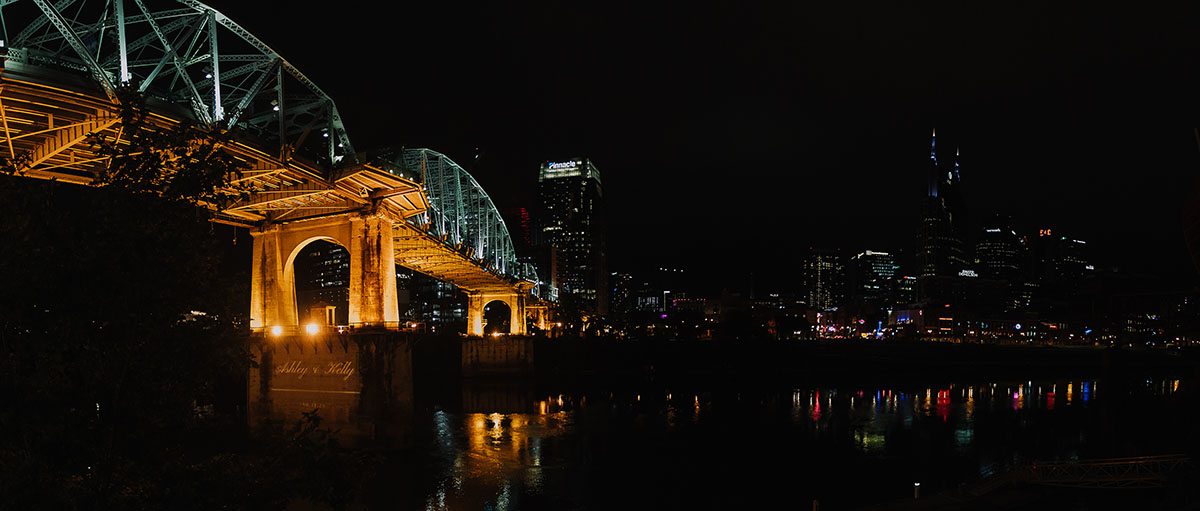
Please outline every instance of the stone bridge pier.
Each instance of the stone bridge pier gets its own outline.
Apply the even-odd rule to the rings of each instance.
[[[526,299],[527,293],[525,287],[520,287],[515,290],[468,292],[468,313],[467,336],[480,336],[484,334],[483,316],[486,306],[494,302],[501,302],[508,306],[510,310],[509,334],[516,335],[525,335],[527,331],[526,326]]]
[[[348,213],[343,215],[284,223],[274,223],[253,231],[253,251],[251,297],[251,328],[257,332],[279,327],[288,333],[300,327],[300,318],[297,309],[294,275],[295,259],[303,247],[317,240],[324,240],[339,244],[350,253],[349,322],[352,326],[368,326],[395,329],[399,328],[394,243],[391,218],[375,213]]]

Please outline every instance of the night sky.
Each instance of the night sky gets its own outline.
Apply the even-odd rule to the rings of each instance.
[[[753,272],[787,283],[798,273],[797,259],[809,246],[913,251],[918,205],[925,188],[930,129],[937,126],[942,158],[958,145],[965,192],[973,219],[1008,213],[1024,231],[1048,228],[1089,242],[1097,265],[1166,275],[1189,285],[1196,277],[1184,246],[1179,214],[1200,173],[1197,139],[1186,121],[1196,117],[1200,61],[1199,4],[1155,2],[1151,5],[1024,6],[975,2],[779,2],[751,8],[740,2],[624,7],[607,2],[540,6],[499,4],[483,8],[446,2],[404,2],[384,8],[377,2],[289,3],[288,7],[256,12],[257,3],[209,2],[294,63],[336,100],[357,151],[388,145],[433,148],[470,169],[475,146],[484,154],[472,172],[500,207],[534,206],[537,168],[542,161],[581,156],[592,158],[601,170],[609,211],[610,269],[624,271],[663,265],[681,267],[715,286],[737,283]]]

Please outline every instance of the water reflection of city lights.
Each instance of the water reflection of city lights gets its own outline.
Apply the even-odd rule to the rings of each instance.
[[[1055,420],[1071,420],[1078,412],[1065,404],[1063,395],[1081,399],[1074,405],[1097,405],[1105,396],[1097,393],[1097,381],[1081,381],[1077,391],[1072,381],[1061,393],[1055,381],[1023,382],[1015,381],[1003,386],[991,383],[938,383],[938,390],[928,386],[922,394],[919,388],[841,390],[848,398],[838,399],[839,393],[831,387],[790,388],[767,396],[746,393],[742,412],[755,405],[778,407],[796,427],[795,431],[819,440],[842,435],[853,450],[871,456],[886,455],[909,442],[913,432],[939,431],[941,441],[960,455],[978,456],[982,474],[985,466],[997,462],[980,454],[989,446],[989,424],[997,417],[1014,417],[1023,425],[1055,416]],[[497,509],[509,487],[509,505],[525,507],[525,496],[551,492],[563,481],[557,477],[564,465],[563,443],[549,439],[570,427],[576,413],[588,414],[582,395],[543,395],[527,405],[529,413],[480,413],[460,416],[458,436],[453,433],[453,414],[437,412],[434,424],[440,452],[448,445],[453,452],[447,454],[446,473],[439,476],[440,484],[422,495],[421,506],[430,509],[477,509],[485,497]],[[674,431],[681,412],[684,431],[704,431],[694,425],[729,417],[731,407],[725,407],[735,394],[710,393],[702,405],[696,392],[689,407],[685,397],[674,403],[672,393],[649,394],[649,407],[636,406],[641,394],[636,392],[632,403],[626,397],[596,403],[606,415],[611,404],[618,403],[611,414],[659,415],[658,427]],[[1181,388],[1181,380],[1155,379],[1143,391],[1140,379],[1134,383],[1144,395],[1168,396]],[[467,488],[456,490],[450,481],[463,480]],[[1077,445],[1089,439],[1066,438],[1066,444]],[[463,495],[479,496],[473,503]],[[1040,411],[1013,414],[1012,410]],[[897,446],[888,443],[900,435]]]

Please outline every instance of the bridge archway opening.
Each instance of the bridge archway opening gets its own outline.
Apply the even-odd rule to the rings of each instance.
[[[484,329],[484,334],[489,335],[495,333],[508,334],[511,330],[511,324],[512,310],[510,305],[502,300],[493,300],[485,304],[483,313]]]
[[[349,321],[350,254],[348,248],[332,237],[315,236],[301,242],[292,250],[286,263],[285,276],[291,281],[287,284],[296,307],[298,321],[301,326],[315,324],[324,326],[347,325]]]

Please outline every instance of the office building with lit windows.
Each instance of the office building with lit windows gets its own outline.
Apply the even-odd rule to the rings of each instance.
[[[348,320],[350,257],[348,251],[340,245],[322,240],[318,240],[304,247],[296,257],[294,264],[294,277],[296,292],[297,309],[300,315],[299,321],[308,322],[310,313],[314,308],[334,307],[333,318],[335,324],[344,325]],[[328,319],[322,320],[318,318],[313,320],[321,324],[328,323]]]
[[[803,265],[804,275],[804,285],[809,307],[822,311],[834,310],[841,306],[845,298],[845,266],[839,251],[824,249],[813,249],[806,258]]]
[[[1055,299],[1063,299],[1071,297],[1080,290],[1083,280],[1093,272],[1094,268],[1088,261],[1086,241],[1062,235],[1056,230],[1047,228],[1039,230],[1038,235],[1031,240],[1031,259],[1033,267],[1033,277],[1040,285],[1045,296]]]
[[[601,177],[596,165],[587,158],[574,158],[568,160],[544,162],[540,168],[538,183],[540,203],[535,243],[554,247],[557,258],[554,275],[549,276],[557,287],[559,302],[585,312],[604,315],[608,308],[608,277],[606,256],[605,215]],[[538,268],[539,278],[548,279],[542,274],[543,268]]]
[[[893,295],[894,277],[897,273],[898,267],[893,256],[886,252],[867,250],[851,257],[849,272],[849,294],[851,299],[860,302],[871,302],[882,304],[890,301]]]
[[[996,215],[984,224],[984,228],[975,247],[974,270],[981,278],[1008,281],[1017,281],[1024,266],[1022,262],[1025,250],[1023,242],[1017,235],[1012,227],[1011,218],[1006,216]]]

